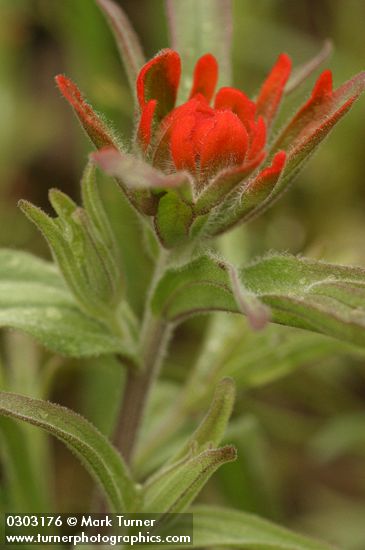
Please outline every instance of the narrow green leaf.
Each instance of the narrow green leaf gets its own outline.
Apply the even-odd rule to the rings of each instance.
[[[61,226],[65,234],[71,234],[74,241],[79,236],[80,244],[72,243],[72,249],[78,270],[85,269],[93,288],[92,294],[96,294],[101,297],[103,302],[114,304],[119,302],[121,295],[122,277],[117,263],[118,251],[113,232],[99,194],[95,174],[95,167],[89,162],[84,171],[81,183],[83,209],[79,208],[68,196],[56,189],[52,189],[49,194],[50,201],[58,216],[55,222]],[[87,297],[88,304],[91,297]],[[63,242],[64,247],[68,244]]]
[[[59,217],[60,226],[63,221],[71,216],[77,209],[77,204],[67,195],[61,191],[55,188],[49,189],[49,199],[52,206]],[[22,204],[20,202],[20,207]],[[61,226],[64,227],[64,225]]]
[[[220,444],[227,426],[233,408],[235,397],[235,385],[233,379],[227,377],[220,381],[216,388],[214,396],[209,409],[206,415],[198,427],[186,443],[169,462],[173,463],[183,458],[193,450],[195,453],[203,451],[209,446],[217,447]]]
[[[97,309],[104,313],[103,318],[105,315],[104,307],[106,306],[108,312],[115,310],[121,299],[120,284],[121,279],[117,265],[109,250],[105,245],[100,234],[93,224],[85,210],[79,207],[72,217],[81,230],[84,244],[84,249],[78,259],[81,268],[85,269],[87,276],[87,281],[90,286],[90,292],[88,288],[87,304],[90,302],[90,294],[95,296],[95,300]],[[99,314],[95,316],[99,319]]]
[[[82,307],[93,308],[94,295],[90,292],[85,291],[85,287],[87,282],[83,271],[75,261],[75,256],[79,255],[84,253],[84,242],[79,228],[75,228],[74,222],[71,227],[67,223],[67,229],[64,225],[65,220],[63,218],[61,224],[49,216],[39,208],[27,201],[21,200],[19,203],[20,208],[31,221],[37,226],[47,241],[54,257],[61,270],[67,284],[72,290],[76,298]],[[58,212],[70,212],[73,203],[63,193],[56,191],[51,193],[52,200]]]
[[[218,547],[229,547],[242,548],[250,550],[335,550],[333,546],[295,533],[256,516],[246,513],[225,508],[202,506],[195,506],[188,510],[194,514],[194,534],[193,547],[197,548]]]
[[[152,477],[146,483],[144,491],[144,512],[167,513],[179,513],[184,512],[213,474],[220,466],[227,462],[230,462],[236,459],[236,451],[234,447],[230,446],[214,449],[209,449],[192,458],[183,460],[175,464]]]
[[[85,419],[67,408],[40,400],[32,399],[21,395],[4,392],[0,392],[0,414],[38,426],[56,437],[66,444],[78,457],[92,476],[99,484],[108,498],[111,507],[115,512],[131,509],[136,498],[136,488],[121,457],[104,436],[90,423]]]
[[[270,306],[274,321],[279,323],[320,332],[361,346],[365,346],[365,269],[345,266],[333,265],[288,255],[273,255],[265,258],[242,270],[241,275],[247,287],[258,295],[263,302]]]
[[[111,252],[103,241],[102,236],[84,209],[77,206],[67,195],[56,189],[52,189],[49,194],[51,203],[58,215],[58,218],[51,218],[39,208],[26,201],[20,201],[19,205],[28,218],[37,226],[47,241],[53,256],[61,271],[69,288],[74,294],[82,309],[89,315],[108,324],[114,323],[113,314],[120,300],[120,277],[118,268]]]
[[[212,53],[218,60],[220,72],[218,86],[229,86],[231,82],[231,64],[230,59],[231,49],[232,27],[231,0],[167,0],[167,10],[170,34],[171,47],[180,53],[183,61],[183,77],[180,89],[181,99],[185,100],[189,94],[192,82],[194,67],[195,63],[200,56],[207,53]]]
[[[80,310],[73,297],[68,290],[59,272],[53,264],[37,258],[25,252],[9,250],[0,250],[0,326],[20,329],[34,337],[50,350],[63,355],[75,357],[85,357],[103,354],[120,353],[125,356],[131,358],[133,353],[122,340],[108,330],[106,326],[87,316]]]
[[[95,228],[100,234],[106,246],[114,258],[118,257],[118,248],[114,234],[106,212],[102,203],[95,175],[95,167],[89,162],[86,167],[82,178],[81,185],[82,203],[91,221]]]
[[[270,307],[272,321],[277,323],[319,332],[356,345],[365,346],[365,269],[327,264],[288,255],[273,255],[260,260],[249,266],[240,270],[239,277],[245,289],[263,303]],[[152,301],[153,312],[174,323],[192,315],[212,311],[221,311],[240,312],[241,308],[235,299],[226,264],[211,256],[203,256],[180,268],[169,270],[156,286]]]
[[[135,83],[139,71],[145,62],[144,55],[139,41],[137,36],[121,6],[110,0],[95,0],[105,15],[113,32],[127,75],[131,89],[133,94],[135,94]]]

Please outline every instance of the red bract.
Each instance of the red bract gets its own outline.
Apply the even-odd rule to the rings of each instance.
[[[203,96],[199,95],[172,112],[169,119],[170,151],[176,169],[186,169],[198,176],[206,171],[210,174],[220,167],[232,164],[241,164],[244,160],[248,146],[248,133],[245,127],[236,115],[231,110],[216,110],[211,108]]]
[[[98,148],[107,147],[117,147],[116,143],[110,131],[100,118],[87,103],[76,85],[69,79],[63,75],[58,75],[55,79],[58,87],[62,94],[69,102],[72,106],[91,140],[95,143]]]
[[[266,142],[266,128],[272,121],[278,109],[283,90],[290,73],[290,59],[285,55],[281,55],[260,91],[257,103],[251,100],[242,92],[234,88],[224,87],[217,92],[213,106],[209,105],[213,98],[218,77],[218,65],[214,57],[210,54],[203,55],[196,64],[191,92],[188,101],[175,108],[175,104],[181,71],[180,59],[177,53],[171,50],[164,50],[142,68],[137,80],[137,95],[141,111],[139,126],[137,134],[142,151],[157,165],[166,169],[173,164],[175,169],[186,169],[194,176],[197,189],[201,189],[217,171],[231,167],[242,166],[243,171],[247,176],[247,165],[250,160],[253,169],[257,165],[251,161],[263,158],[263,152]]]

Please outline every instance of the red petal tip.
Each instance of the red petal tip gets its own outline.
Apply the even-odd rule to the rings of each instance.
[[[279,151],[274,157],[272,161],[270,166],[261,171],[258,175],[249,186],[248,191],[252,193],[261,193],[261,200],[265,199],[273,189],[277,182],[285,164],[286,159],[286,155],[285,151]]]
[[[323,98],[332,94],[333,88],[332,72],[327,69],[321,73],[316,82],[313,88],[312,93],[312,98],[315,99],[319,98]]]
[[[218,79],[218,64],[216,58],[212,54],[208,53],[199,58],[195,66],[193,83],[190,98],[194,97],[197,94],[201,94],[210,102],[213,96]]]
[[[262,115],[267,123],[270,123],[275,116],[279,106],[285,85],[290,75],[292,62],[290,58],[287,54],[283,53],[278,56],[277,60],[263,84],[257,100],[257,112]]]
[[[223,87],[217,92],[215,100],[214,108],[221,110],[228,109],[234,112],[240,119],[246,125],[248,121],[253,121],[255,114],[256,106],[254,102],[247,97],[244,93],[237,89],[230,87]]]
[[[143,66],[137,78],[137,96],[141,110],[152,99],[158,100],[159,106],[163,110],[162,117],[174,107],[181,73],[181,62],[179,54],[175,51],[170,49],[164,49]]]
[[[74,109],[80,121],[88,135],[98,149],[107,146],[115,147],[113,136],[110,131],[86,101],[77,86],[70,79],[63,75],[57,75],[55,78],[56,83],[61,93]]]
[[[261,178],[266,178],[278,175],[282,170],[284,166],[286,160],[286,156],[287,156],[285,151],[279,151],[274,157],[272,161],[270,166],[263,170],[261,174],[260,175]]]
[[[291,70],[292,63],[291,59],[288,54],[284,53],[280,53],[277,60],[277,65],[282,68],[280,69],[285,71],[286,72]]]
[[[84,105],[85,101],[81,93],[75,84],[68,78],[64,75],[60,74],[55,77],[56,83],[61,93],[72,105],[76,109],[78,109]]]

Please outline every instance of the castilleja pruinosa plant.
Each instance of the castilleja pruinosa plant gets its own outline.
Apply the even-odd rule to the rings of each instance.
[[[248,349],[251,360],[262,343],[267,358],[276,346],[284,354],[276,371],[274,364],[260,381],[282,376],[297,357],[294,343],[290,352],[275,343],[255,340],[259,329],[266,330],[269,322],[305,330],[288,332],[287,338],[307,332],[326,334],[326,350],[337,340],[365,348],[365,269],[331,264],[275,252],[242,266],[225,259],[221,235],[263,213],[279,198],[334,126],[348,112],[365,88],[365,72],[335,88],[330,70],[324,70],[311,85],[313,89],[289,121],[282,125],[279,110],[289,92],[311,77],[325,57],[322,53],[297,71],[287,53],[280,54],[253,98],[219,77],[230,73],[218,46],[214,53],[201,48],[199,27],[191,35],[186,31],[201,21],[185,6],[207,5],[205,0],[167,0],[171,31],[181,38],[146,62],[137,37],[121,8],[111,0],[96,0],[115,34],[135,101],[129,106],[136,124],[128,142],[124,144],[110,124],[92,108],[72,80],[62,74],[55,78],[59,89],[73,109],[94,146],[81,181],[81,206],[61,191],[52,188],[48,196],[57,216],[50,216],[27,201],[20,201],[21,208],[42,232],[51,249],[54,265],[16,250],[1,252],[0,289],[15,285],[17,299],[25,301],[13,311],[7,300],[0,302],[1,324],[29,332],[51,351],[66,357],[112,356],[125,377],[112,443],[87,421],[66,408],[8,392],[0,392],[0,413],[44,428],[73,449],[101,487],[110,508],[118,512],[138,511],[162,513],[192,511],[195,515],[196,547],[241,547],[326,550],[327,545],[311,541],[241,512],[209,506],[190,509],[190,505],[213,473],[223,464],[237,459],[235,445],[221,445],[235,399],[235,379],[239,384],[241,363]],[[176,327],[194,315],[222,312],[244,314],[249,322],[243,325],[239,317],[214,315],[203,327],[206,339],[192,368],[186,363],[176,400],[162,392],[162,420],[150,409],[153,429],[141,430],[149,397],[159,385],[160,370]],[[132,271],[126,268],[123,247],[99,192],[100,170],[115,179],[140,223],[127,229],[138,234],[141,249],[134,256],[147,256],[152,270],[146,276],[141,312],[127,293]],[[211,46],[225,44],[221,33],[229,1],[208,0],[214,17],[200,31],[212,34]],[[186,435],[202,408],[210,401],[206,414],[190,437]],[[243,351],[237,337],[237,329],[246,331],[248,345]],[[189,64],[189,86],[184,85]],[[241,388],[248,388],[249,373]],[[186,36],[195,38],[186,45]]]

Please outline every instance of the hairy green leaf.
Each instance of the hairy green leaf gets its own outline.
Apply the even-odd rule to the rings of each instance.
[[[109,221],[108,216],[101,199],[95,175],[95,167],[89,162],[85,169],[81,183],[82,203],[88,215],[95,232],[100,234],[100,238],[103,242],[106,250],[112,257],[111,261],[118,257],[119,252],[114,233]],[[120,273],[117,274],[120,278]]]
[[[236,460],[236,449],[232,446],[226,446],[221,448],[209,449],[193,457],[189,457],[158,472],[146,482],[144,490],[144,512],[167,513],[179,513],[184,512],[217,469],[225,463]]]
[[[208,256],[203,256],[180,268],[169,270],[158,283],[152,299],[152,308],[154,312],[173,322],[197,313],[219,310],[236,312],[237,310],[230,288],[226,266],[225,262],[218,262],[215,258]]]
[[[125,67],[129,82],[132,92],[135,93],[135,83],[138,73],[145,61],[143,52],[137,36],[121,6],[111,0],[96,0],[100,8],[104,13],[109,23],[114,35],[123,63]]]
[[[186,443],[173,458],[170,462],[175,462],[181,459],[192,451],[199,452],[203,451],[209,446],[216,446],[220,444],[232,412],[235,398],[235,385],[233,379],[227,377],[220,381],[216,388],[214,396],[209,409],[205,417]]]
[[[242,277],[247,288],[258,295],[263,302],[270,306],[274,321],[282,324],[294,326],[320,332],[361,346],[365,346],[365,269],[345,266],[333,265],[288,255],[271,255],[242,270]]]
[[[255,297],[271,308],[271,321],[282,324],[319,332],[361,346],[365,346],[365,269],[335,265],[279,254],[266,257],[239,271],[239,278],[249,298]],[[212,256],[203,256],[180,268],[169,270],[157,285],[152,300],[152,310],[173,323],[195,314],[221,310],[239,313],[242,309],[234,296],[228,265]]]
[[[0,392],[0,415],[22,420],[45,430],[62,441],[77,455],[91,475],[99,484],[108,498],[111,508],[115,511],[124,511],[132,508],[136,498],[136,488],[121,457],[110,443],[94,426],[81,416],[66,408],[58,405],[12,393]]]
[[[56,189],[52,189],[49,194],[50,201],[59,217],[51,218],[39,208],[26,201],[20,201],[19,205],[28,218],[37,226],[47,241],[53,256],[61,271],[68,286],[87,315],[113,323],[113,314],[120,300],[120,273],[107,243],[105,243],[102,234],[88,213],[83,208],[79,208],[67,195]],[[83,180],[88,179],[91,167],[87,167]]]
[[[61,276],[54,265],[24,252],[12,250],[0,250],[0,326],[19,329],[33,336],[49,349],[57,353],[67,356],[79,357],[113,353],[120,353],[127,356],[131,356],[131,351],[123,343],[120,338],[113,334],[102,324],[81,312],[73,297],[67,289]]]

